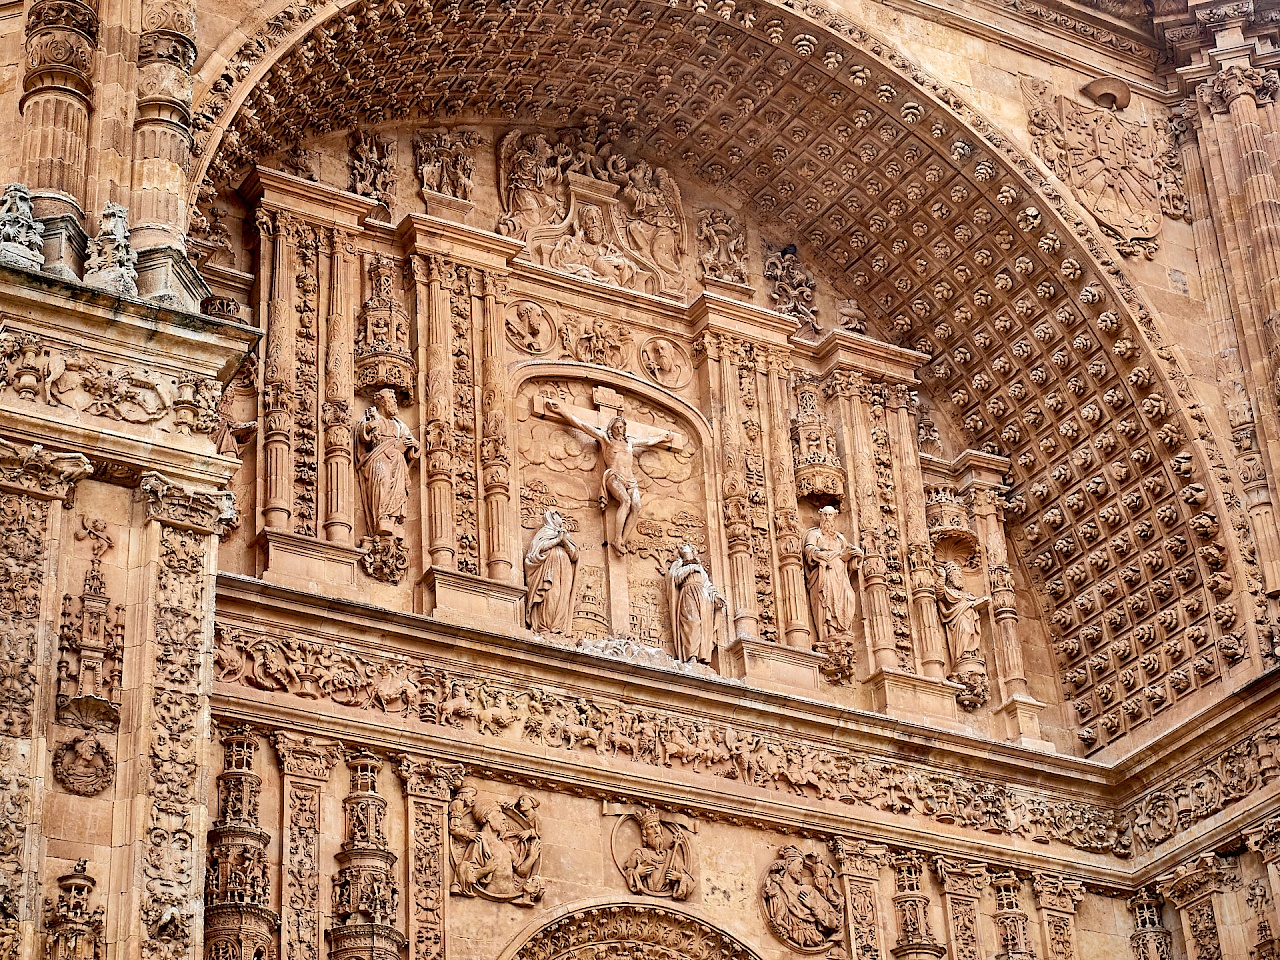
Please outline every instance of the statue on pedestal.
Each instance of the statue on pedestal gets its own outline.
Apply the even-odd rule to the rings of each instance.
[[[851,574],[862,560],[862,551],[851,544],[835,527],[837,508],[827,505],[819,511],[819,526],[809,530],[804,541],[803,553],[806,569],[806,581],[818,646],[825,649],[834,641],[846,641],[860,628],[861,616]]]
[[[985,604],[987,598],[980,598],[965,590],[959,565],[952,560],[941,565],[936,586],[938,610],[944,626],[953,668],[958,671],[962,660],[981,660],[980,608]]]
[[[357,464],[369,533],[371,537],[402,536],[408,497],[409,473],[408,461],[419,457],[420,446],[407,425],[398,416],[398,404],[395,390],[384,387],[373,396],[373,404],[356,430],[360,449]]]
[[[716,612],[726,606],[726,602],[714,585],[691,544],[686,543],[681,546],[668,571],[667,578],[668,595],[676,660],[709,663],[716,643],[717,628]]]
[[[544,515],[544,525],[535,533],[524,560],[527,591],[526,611],[529,627],[539,633],[567,633],[573,617],[572,603],[579,549],[569,536],[568,528],[560,514],[554,510],[547,510]]]

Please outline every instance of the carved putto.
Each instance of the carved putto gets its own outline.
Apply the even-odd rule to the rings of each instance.
[[[717,644],[719,612],[725,608],[726,602],[712,582],[708,572],[699,559],[694,545],[686,543],[681,545],[667,572],[667,594],[676,660],[693,661],[710,664]]]
[[[524,559],[526,587],[526,614],[529,628],[538,633],[567,634],[572,621],[574,593],[579,550],[570,537],[567,524],[556,510],[546,510],[542,527],[535,533]]]
[[[524,241],[533,261],[586,278],[659,295],[682,296],[685,288],[683,261],[687,246],[679,187],[666,169],[625,158],[610,142],[592,143],[570,130],[550,142],[544,134],[516,132],[503,137],[499,152],[499,189],[504,211],[497,231]]]
[[[43,264],[42,254],[44,225],[35,218],[31,194],[24,184],[10,183],[5,188],[0,203],[0,264],[39,270]]]
[[[1187,216],[1189,208],[1182,181],[1181,162],[1172,140],[1143,116],[1141,120],[1121,118],[1119,109],[1090,105],[1062,95],[1051,95],[1047,81],[1024,76],[1021,87],[1028,107],[1028,123],[1034,150],[1055,176],[1068,185],[1124,256],[1142,255],[1151,260],[1158,249],[1162,215],[1178,220]]]
[[[393,139],[365,130],[355,130],[351,137],[350,190],[357,194],[375,199],[386,207],[390,215],[394,213],[394,197],[397,180],[396,163],[396,143]]]
[[[727,211],[712,208],[700,211],[697,230],[700,247],[699,265],[706,280],[746,285],[747,281],[747,262],[745,229],[739,219]]]
[[[765,916],[773,933],[793,950],[803,953],[822,953],[841,943],[844,929],[844,897],[833,868],[816,854],[804,852],[793,844],[779,849],[777,857],[767,870],[760,887]]]
[[[414,137],[414,155],[423,198],[430,211],[433,198],[443,197],[469,203],[474,187],[475,159],[472,152],[481,140],[473,131],[424,130]]]
[[[840,502],[843,497],[846,476],[842,460],[836,447],[834,431],[821,408],[819,397],[820,383],[809,377],[799,377],[795,385],[798,410],[791,423],[791,435],[795,467],[796,493],[799,499],[810,499],[819,504],[832,504]]]
[[[697,864],[692,845],[692,833],[696,831],[696,824],[685,816],[658,810],[650,806],[643,807],[606,805],[605,814],[619,816],[611,834],[611,847],[615,861],[630,891],[635,894],[658,897],[666,897],[679,901],[688,899],[698,888]],[[628,844],[627,835],[633,838]]]
[[[370,396],[385,388],[393,388],[401,397],[412,398],[414,393],[415,367],[410,348],[410,319],[395,293],[396,273],[393,261],[383,255],[376,255],[370,259],[368,270],[370,294],[363,304],[359,314],[354,353],[357,392]]]
[[[814,302],[815,279],[799,260],[796,246],[791,244],[775,251],[766,251],[764,263],[764,277],[770,284],[769,293],[777,311],[795,320],[798,326],[816,332],[820,329],[816,318],[817,308]]]
[[[126,208],[109,200],[105,206],[99,222],[99,230],[96,236],[90,239],[84,277],[85,284],[124,296],[137,297],[137,253],[132,250]]]
[[[453,872],[450,894],[530,906],[540,901],[545,891],[545,881],[536,873],[540,864],[542,840],[536,810],[538,800],[524,793],[512,801],[504,801],[480,792],[474,783],[467,779],[457,788],[448,810],[450,860]]]

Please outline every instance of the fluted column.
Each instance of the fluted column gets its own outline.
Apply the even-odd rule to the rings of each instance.
[[[329,234],[330,265],[328,307],[325,327],[324,398],[321,414],[324,431],[325,509],[323,524],[327,541],[348,545],[353,543],[354,479],[352,465],[352,329],[347,310],[350,299],[349,283],[350,239],[342,230],[330,229]]]
[[[83,0],[37,0],[29,9],[26,25],[26,63],[20,107],[24,120],[22,179],[33,192],[38,217],[70,216],[83,226],[88,125],[93,93],[93,71],[99,31],[97,6]]]
[[[292,285],[288,276],[292,263],[293,221],[288,215],[261,210],[257,214],[257,224],[261,240],[260,262],[270,259],[269,290],[265,311],[267,332],[263,370],[263,411],[265,427],[263,433],[265,492],[262,523],[269,528],[288,530],[292,511],[293,474],[292,444],[295,378],[295,316],[292,306]]]
[[[451,264],[440,255],[430,254],[414,258],[420,340],[425,342],[425,390],[423,397],[425,409],[424,458],[423,481],[426,485],[425,521],[428,534],[428,547],[431,566],[451,570],[456,566],[456,538],[452,483],[453,372],[452,367],[452,332],[449,291],[446,285],[452,274]]]
[[[786,646],[806,650],[812,649],[813,642],[806,616],[806,596],[802,556],[803,538],[799,522],[794,463],[789,437],[788,413],[790,409],[788,380],[790,367],[786,354],[775,350],[768,354],[768,386],[772,419],[770,461],[773,467],[774,519],[779,571],[780,626]]]
[[[499,303],[500,278],[490,271],[477,272],[480,278],[482,319],[481,388],[481,472],[485,510],[486,552],[486,573],[493,580],[510,581],[513,573],[514,537],[510,490],[511,445],[508,412],[509,396],[505,356],[505,319]]]
[[[165,246],[185,254],[186,211],[186,171],[190,165],[191,71],[195,58],[196,10],[190,0],[149,0],[144,4],[138,58],[138,104],[134,127],[133,242],[138,251]]]
[[[934,557],[925,514],[923,478],[919,463],[916,418],[918,402],[907,385],[895,385],[889,390],[890,421],[894,430],[893,447],[897,451],[901,470],[911,595],[919,633],[919,651],[922,673],[927,677],[944,680],[946,673],[946,642],[937,607],[935,588]]]

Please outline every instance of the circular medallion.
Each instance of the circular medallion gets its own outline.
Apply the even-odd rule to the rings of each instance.
[[[519,350],[536,355],[546,354],[556,342],[556,325],[548,311],[534,301],[528,300],[517,300],[507,306],[506,329],[508,338]]]
[[[669,389],[680,389],[687,385],[692,376],[692,365],[684,348],[671,339],[663,336],[650,337],[643,345],[640,354],[641,366],[647,376],[660,385]]]

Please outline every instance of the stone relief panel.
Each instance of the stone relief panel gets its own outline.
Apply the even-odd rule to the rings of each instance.
[[[779,850],[777,857],[767,870],[761,884],[761,898],[771,931],[792,950],[805,954],[824,953],[842,944],[845,928],[845,897],[833,867],[816,854],[806,853],[796,846],[788,845]]]
[[[610,832],[610,849],[614,862],[631,893],[644,896],[669,898],[678,901],[687,900],[696,893],[698,886],[698,860],[693,848],[693,836],[697,831],[697,823],[684,815],[662,811],[650,806],[605,803],[604,812],[605,816],[617,818]]]
[[[1053,92],[1046,81],[1025,76],[1021,78],[1022,93],[1028,108],[1028,124],[1035,152],[1055,176],[1068,185],[1077,198],[1094,217],[1122,255],[1155,258],[1163,218],[1186,219],[1191,215],[1182,180],[1181,160],[1170,131],[1136,113],[1124,118],[1116,104],[1090,104]]]
[[[536,576],[553,598],[572,572],[577,596],[553,619],[567,635],[583,629],[585,636],[628,636],[674,655],[679,653],[672,627],[669,570],[684,543],[699,553],[708,547],[703,457],[690,424],[635,394],[624,394],[580,380],[532,379],[521,386],[516,399],[521,492],[520,513],[526,539],[526,574]],[[539,601],[538,623],[547,624],[547,603]],[[547,577],[557,565],[563,573]]]
[[[684,261],[689,249],[679,187],[666,168],[625,157],[612,144],[594,142],[573,129],[554,136],[513,131],[505,135],[499,144],[499,188],[503,211],[498,224],[498,232],[523,240],[533,261],[585,279],[654,294],[683,297],[686,285]]]
[[[475,782],[464,780],[456,789],[448,808],[448,823],[452,877],[449,891],[452,896],[476,897],[530,907],[542,899],[547,884],[537,871],[541,861],[542,841],[537,812],[538,800],[526,793],[509,801],[481,791]]]

